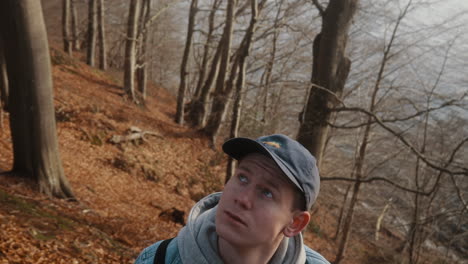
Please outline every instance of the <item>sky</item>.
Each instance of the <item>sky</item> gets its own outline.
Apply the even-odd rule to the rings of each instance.
[[[443,20],[453,18],[454,15],[458,13],[465,12],[464,17],[468,19],[468,0],[427,0],[426,2],[430,2],[434,3],[427,8],[423,8],[418,12],[419,20],[427,22],[436,22],[439,20]]]

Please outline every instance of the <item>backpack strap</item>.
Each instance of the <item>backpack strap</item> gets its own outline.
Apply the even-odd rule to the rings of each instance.
[[[165,240],[162,242],[161,243],[157,249],[154,260],[153,264],[164,264],[165,262],[166,250],[169,244],[174,238],[170,238],[170,239]]]

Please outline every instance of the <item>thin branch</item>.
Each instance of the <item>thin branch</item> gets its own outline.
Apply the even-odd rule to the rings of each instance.
[[[381,119],[381,122],[386,123],[390,123],[407,121],[414,118],[422,115],[428,113],[450,106],[455,106],[456,101],[457,102],[462,100],[460,99],[455,99],[442,103],[441,105],[434,107],[428,108],[424,110],[419,111],[411,115],[404,117],[401,118]],[[370,124],[376,123],[376,121],[369,121],[371,122],[362,123],[350,126],[339,125],[335,124],[328,124],[331,126],[335,128],[352,129],[360,128],[361,127]],[[353,111],[360,111],[355,107],[342,107],[338,108],[333,108],[329,110],[336,112]]]
[[[381,118],[378,117],[373,113],[367,110],[361,108],[355,107],[351,109],[355,110],[353,111],[361,112],[371,117],[375,120],[376,123],[396,137],[406,146],[418,157],[422,160],[430,167],[437,170],[450,174],[457,175],[468,175],[468,168],[463,168],[463,170],[461,171],[451,171],[443,167],[439,166],[428,160],[428,158],[421,153],[404,138],[401,134],[401,133],[395,131],[379,119]]]
[[[356,179],[358,178],[337,177],[320,177],[321,182],[322,181],[344,181],[358,183],[368,183],[376,181],[380,181],[388,183],[397,188],[408,192],[415,193],[425,196],[427,196],[431,194],[430,192],[424,192],[417,190],[412,189],[398,184],[390,180],[383,177],[375,177]]]
[[[313,4],[315,5],[319,12],[322,17],[325,15],[325,11],[323,7],[318,1],[319,0],[312,0]]]

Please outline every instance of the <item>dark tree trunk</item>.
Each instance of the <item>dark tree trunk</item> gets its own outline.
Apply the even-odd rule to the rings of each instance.
[[[6,67],[5,54],[5,50],[3,45],[3,41],[0,35],[0,111],[4,111],[2,110],[8,111],[8,92],[9,94],[8,87],[8,80]],[[3,124],[2,122],[0,125]]]
[[[106,44],[105,31],[104,10],[104,0],[98,0],[97,7],[97,13],[98,29],[99,51],[99,68],[102,70],[107,70],[107,57]]]
[[[97,26],[97,6],[96,1],[98,0],[89,0],[88,9],[88,21],[87,42],[87,56],[86,58],[87,64],[93,67],[95,66],[95,51],[97,34],[96,30]]]
[[[126,45],[125,52],[124,75],[124,89],[129,96],[130,96],[132,101],[137,102],[135,95],[135,83],[134,81],[135,77],[136,55],[136,48],[137,26],[138,16],[140,5],[140,0],[131,0],[130,5],[127,28]]]
[[[70,0],[62,0],[62,34],[64,47],[64,51],[68,53],[70,55],[72,55],[72,45],[70,33],[71,22],[70,9],[71,11],[70,4]]]
[[[10,111],[10,124],[13,146],[14,163],[13,168],[18,174],[30,177],[37,181],[40,192],[59,197],[73,197],[69,184],[64,174],[59,154],[54,111],[52,81],[49,50],[46,31],[42,13],[41,2],[33,0],[0,1],[0,31],[3,35],[4,43],[6,61],[10,91],[9,99]]]
[[[181,65],[180,72],[180,81],[177,100],[177,107],[175,120],[178,124],[183,125],[184,121],[184,111],[185,97],[187,85],[186,86],[187,67],[190,51],[192,44],[192,37],[194,29],[194,23],[198,7],[198,0],[192,0],[189,13],[189,19],[185,47]]]
[[[322,15],[322,27],[321,31],[314,40],[313,59],[312,86],[308,100],[300,119],[301,124],[298,135],[298,141],[304,145],[316,158],[319,165],[322,157],[324,143],[327,137],[328,129],[327,123],[330,118],[330,106],[334,105],[338,102],[329,92],[333,93],[337,96],[340,97],[349,72],[351,62],[345,55],[348,32],[350,26],[356,9],[358,0],[331,0]]]
[[[7,110],[8,94],[8,79],[6,71],[6,65],[5,61],[3,43],[1,37],[0,38],[0,130],[3,130],[4,116],[4,111]]]

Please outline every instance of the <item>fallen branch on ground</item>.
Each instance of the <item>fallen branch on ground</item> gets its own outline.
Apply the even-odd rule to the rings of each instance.
[[[129,134],[127,135],[113,135],[111,139],[110,140],[111,143],[118,144],[123,142],[132,141],[136,140],[141,139],[146,142],[148,140],[144,137],[147,135],[155,136],[161,138],[163,136],[155,132],[149,131],[142,131],[140,128],[132,126],[129,130]]]

